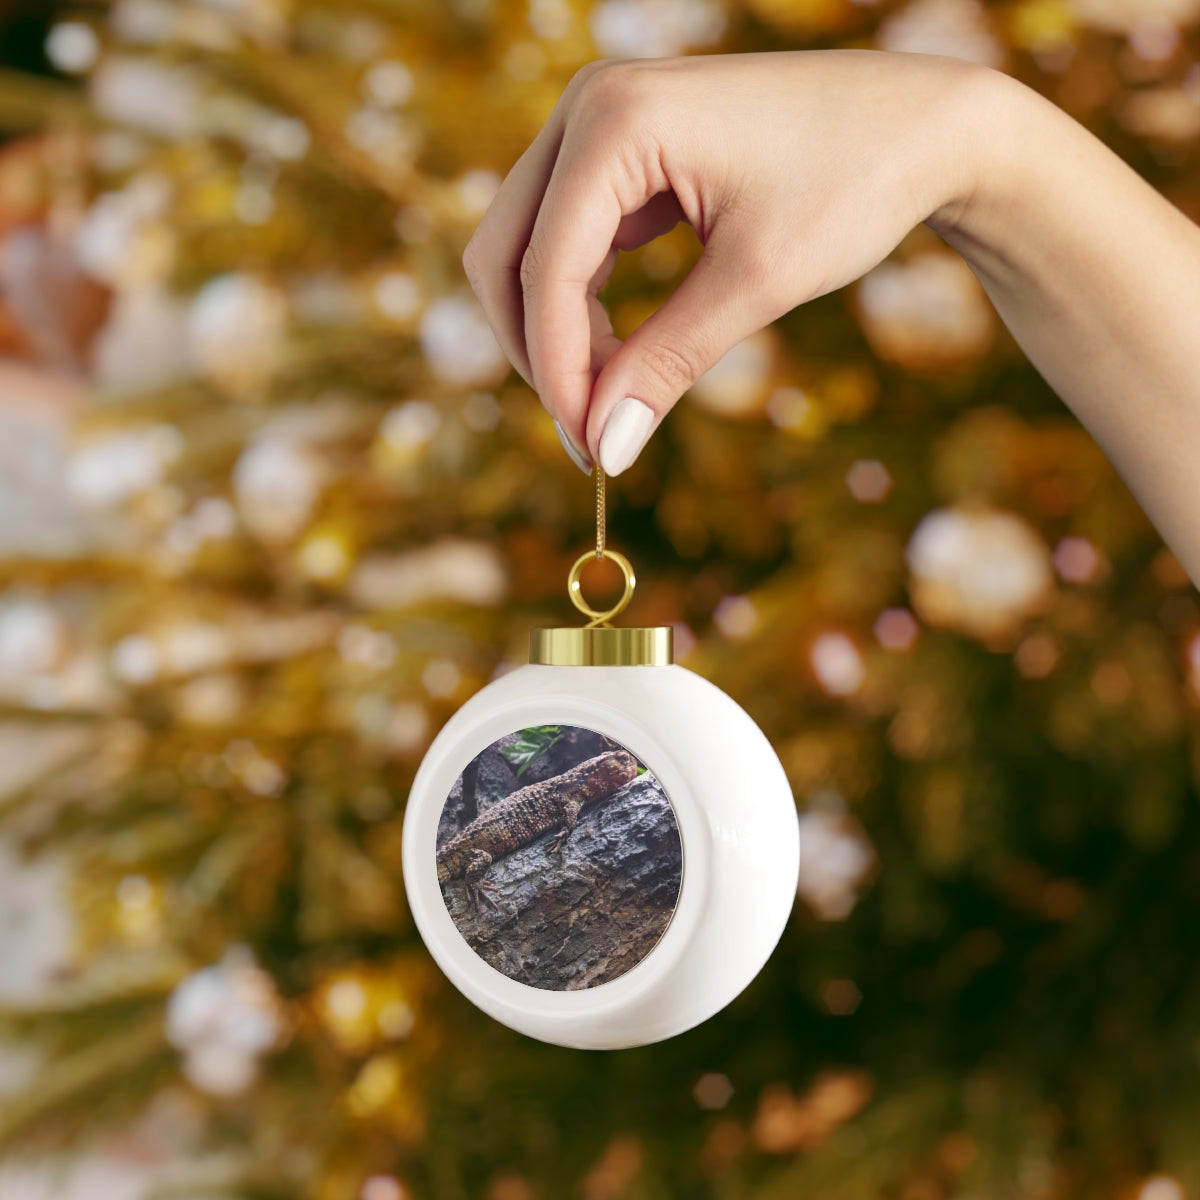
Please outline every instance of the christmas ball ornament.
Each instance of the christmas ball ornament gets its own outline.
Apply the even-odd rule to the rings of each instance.
[[[529,664],[507,673],[479,692],[448,721],[429,749],[414,779],[404,823],[403,864],[411,912],[435,960],[460,992],[495,1019],[541,1041],[578,1048],[613,1049],[651,1043],[685,1031],[721,1010],[750,983],[771,953],[791,912],[799,877],[798,815],[786,776],[765,735],[734,701],[705,679],[672,662],[672,629],[615,627],[609,623],[631,599],[636,582],[629,560],[604,546],[604,477],[596,467],[598,544],[577,560],[568,579],[570,599],[590,619],[584,627],[531,629]],[[625,574],[624,595],[610,610],[596,611],[583,598],[580,577],[588,561],[610,558]]]

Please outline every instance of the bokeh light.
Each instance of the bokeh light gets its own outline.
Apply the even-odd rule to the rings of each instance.
[[[438,729],[482,686],[525,661],[529,627],[572,622],[565,573],[595,537],[592,489],[565,457],[540,399],[512,367],[463,273],[462,250],[576,70],[591,59],[848,48],[949,55],[1009,73],[1080,121],[1193,221],[1200,215],[1200,0],[409,0],[110,0],[53,2],[0,12],[0,1186],[0,1200],[146,1200],[151,1193],[323,1200],[512,1200],[841,1196],[875,1200],[1183,1200],[1200,1198],[1195,958],[1200,605],[1190,581],[1086,431],[1029,367],[966,262],[923,226],[851,286],[802,306],[728,348],[667,416],[636,463],[609,485],[608,538],[638,570],[629,624],[672,626],[677,658],[737,698],[776,746],[795,793],[802,854],[795,913],[760,977],[719,1016],[669,1043],[597,1058],[513,1037],[462,1000],[426,956],[406,907],[400,835],[411,780]],[[682,226],[620,257],[600,297],[624,337],[662,305],[701,251]]]

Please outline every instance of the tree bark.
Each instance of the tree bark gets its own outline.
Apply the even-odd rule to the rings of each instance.
[[[655,776],[646,772],[588,811],[557,855],[552,852],[553,832],[495,862],[485,876],[499,911],[476,909],[462,880],[450,880],[442,889],[451,917],[473,950],[502,974],[533,987],[550,990],[580,990],[615,979],[640,962],[654,947],[669,923],[677,901],[682,871],[682,850],[674,812]]]

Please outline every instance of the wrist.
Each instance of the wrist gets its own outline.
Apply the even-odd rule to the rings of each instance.
[[[963,120],[957,134],[961,148],[961,163],[952,187],[925,223],[963,256],[988,291],[1031,285],[1057,287],[1046,278],[1047,267],[1081,231],[1079,201],[1091,191],[1103,187],[1115,168],[1118,176],[1133,175],[1112,154],[1066,114],[1030,88],[999,72],[980,68],[972,81],[972,95],[962,107]]]
[[[946,143],[948,163],[942,174],[945,189],[924,223],[965,254],[967,246],[989,242],[996,212],[1005,210],[1011,189],[1020,187],[1021,162],[1026,155],[1037,152],[1033,144],[1038,129],[1035,117],[1027,112],[1029,101],[1039,99],[1028,88],[1000,72],[976,66],[960,74],[957,93],[952,97],[953,115]]]

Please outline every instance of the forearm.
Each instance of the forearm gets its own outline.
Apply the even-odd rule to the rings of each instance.
[[[980,95],[980,154],[973,191],[946,205],[928,222],[965,256],[1002,318],[1039,371],[1088,428],[1195,582],[1200,576],[1200,230],[1089,133],[1035,93],[997,75]]]

